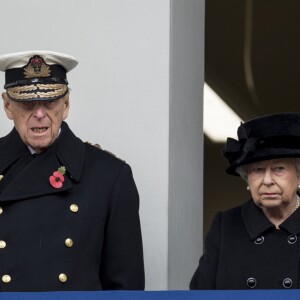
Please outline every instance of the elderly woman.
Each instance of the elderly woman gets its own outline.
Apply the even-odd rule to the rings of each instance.
[[[190,289],[267,289],[300,288],[300,215],[298,191],[300,182],[300,166],[299,162],[300,154],[300,113],[282,113],[256,118],[240,125],[238,129],[238,141],[228,137],[223,153],[229,163],[227,173],[234,175],[240,175],[246,182],[252,198],[240,206],[216,214],[205,241],[205,252],[201,258],[197,269],[190,283]]]

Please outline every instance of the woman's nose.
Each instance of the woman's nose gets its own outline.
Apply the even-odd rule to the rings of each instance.
[[[266,169],[264,175],[263,182],[266,186],[267,185],[273,184],[273,178],[272,173],[270,169]]]

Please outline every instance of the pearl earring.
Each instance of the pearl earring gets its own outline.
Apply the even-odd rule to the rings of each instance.
[[[246,189],[248,190],[246,191],[250,191],[250,187],[248,185]],[[300,189],[300,184],[299,187]]]

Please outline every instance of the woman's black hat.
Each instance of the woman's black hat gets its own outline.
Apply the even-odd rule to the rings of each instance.
[[[228,161],[230,165],[226,170],[227,173],[233,175],[237,175],[236,170],[237,167],[254,162],[278,158],[291,157],[300,157],[300,113],[294,112],[284,112],[286,113],[281,113],[263,116],[248,121],[240,125],[237,132],[238,140],[232,138],[228,138],[223,151],[223,155]]]

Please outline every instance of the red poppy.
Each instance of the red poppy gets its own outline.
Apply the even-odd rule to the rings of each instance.
[[[50,176],[49,179],[50,184],[55,188],[61,188],[63,184],[64,180],[64,176],[58,171],[53,172],[53,175]]]

